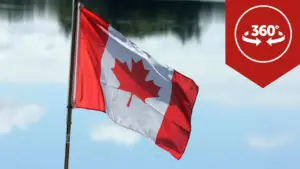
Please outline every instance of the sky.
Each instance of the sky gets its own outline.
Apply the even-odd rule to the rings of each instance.
[[[204,33],[200,40],[195,39],[187,42],[184,46],[174,35],[153,36],[142,39],[131,39],[140,47],[149,53],[159,61],[194,79],[199,86],[199,92],[192,118],[192,133],[185,153],[182,159],[178,161],[165,151],[159,148],[149,140],[136,133],[120,127],[111,122],[105,114],[101,112],[75,109],[73,115],[70,160],[70,169],[79,169],[83,168],[96,169],[102,168],[119,169],[140,169],[167,168],[178,169],[182,168],[225,169],[299,169],[300,144],[299,140],[300,132],[300,67],[294,69],[264,89],[259,87],[229,67],[225,63],[225,27],[223,19],[215,18],[209,24],[205,25]],[[68,82],[69,56],[70,40],[63,36],[56,19],[46,15],[38,15],[30,20],[13,22],[0,18],[0,147],[0,169],[43,169],[63,168],[65,139],[67,90]]]

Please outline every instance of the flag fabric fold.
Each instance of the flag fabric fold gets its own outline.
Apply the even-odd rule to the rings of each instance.
[[[73,85],[74,90],[73,101],[73,108],[80,108],[94,110],[104,112],[113,121],[119,125],[137,132],[150,139],[158,146],[167,151],[177,159],[180,159],[184,153],[191,133],[191,118],[193,109],[198,93],[198,87],[193,80],[187,77],[173,69],[158,63],[151,55],[144,51],[96,15],[84,7],[79,7],[79,21],[78,44],[75,68],[75,81]]]

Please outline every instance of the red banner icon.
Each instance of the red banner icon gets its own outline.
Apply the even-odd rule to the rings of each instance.
[[[226,0],[226,64],[240,73],[261,87],[265,87],[280,77],[300,64],[300,27],[299,12],[300,0],[272,0],[274,1],[266,0],[242,0]]]

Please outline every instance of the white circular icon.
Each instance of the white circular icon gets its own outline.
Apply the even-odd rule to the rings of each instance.
[[[245,11],[239,18],[236,24],[234,34],[235,38],[235,42],[240,52],[248,59],[254,62],[259,63],[268,63],[273,62],[279,59],[286,53],[290,46],[292,39],[292,28],[290,23],[286,15],[281,11],[279,9],[272,6],[266,5],[258,5],[253,7],[252,7]],[[290,36],[288,44],[284,51],[278,56],[276,58],[268,60],[260,60],[254,59],[249,56],[243,51],[239,45],[237,38],[237,29],[240,22],[243,17],[249,12],[258,8],[269,8],[274,10],[278,12],[284,17],[288,24],[290,33]]]

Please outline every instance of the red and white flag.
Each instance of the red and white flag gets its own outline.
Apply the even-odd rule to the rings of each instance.
[[[79,11],[78,43],[75,70],[75,76],[73,96],[73,108],[81,108],[105,112],[113,122],[119,125],[137,132],[150,139],[158,146],[169,152],[177,159],[181,158],[186,148],[190,136],[191,128],[191,118],[192,112],[198,92],[198,86],[189,78],[170,68],[159,63],[151,56],[137,47],[134,43],[129,40],[99,17],[85,8],[80,6]]]

